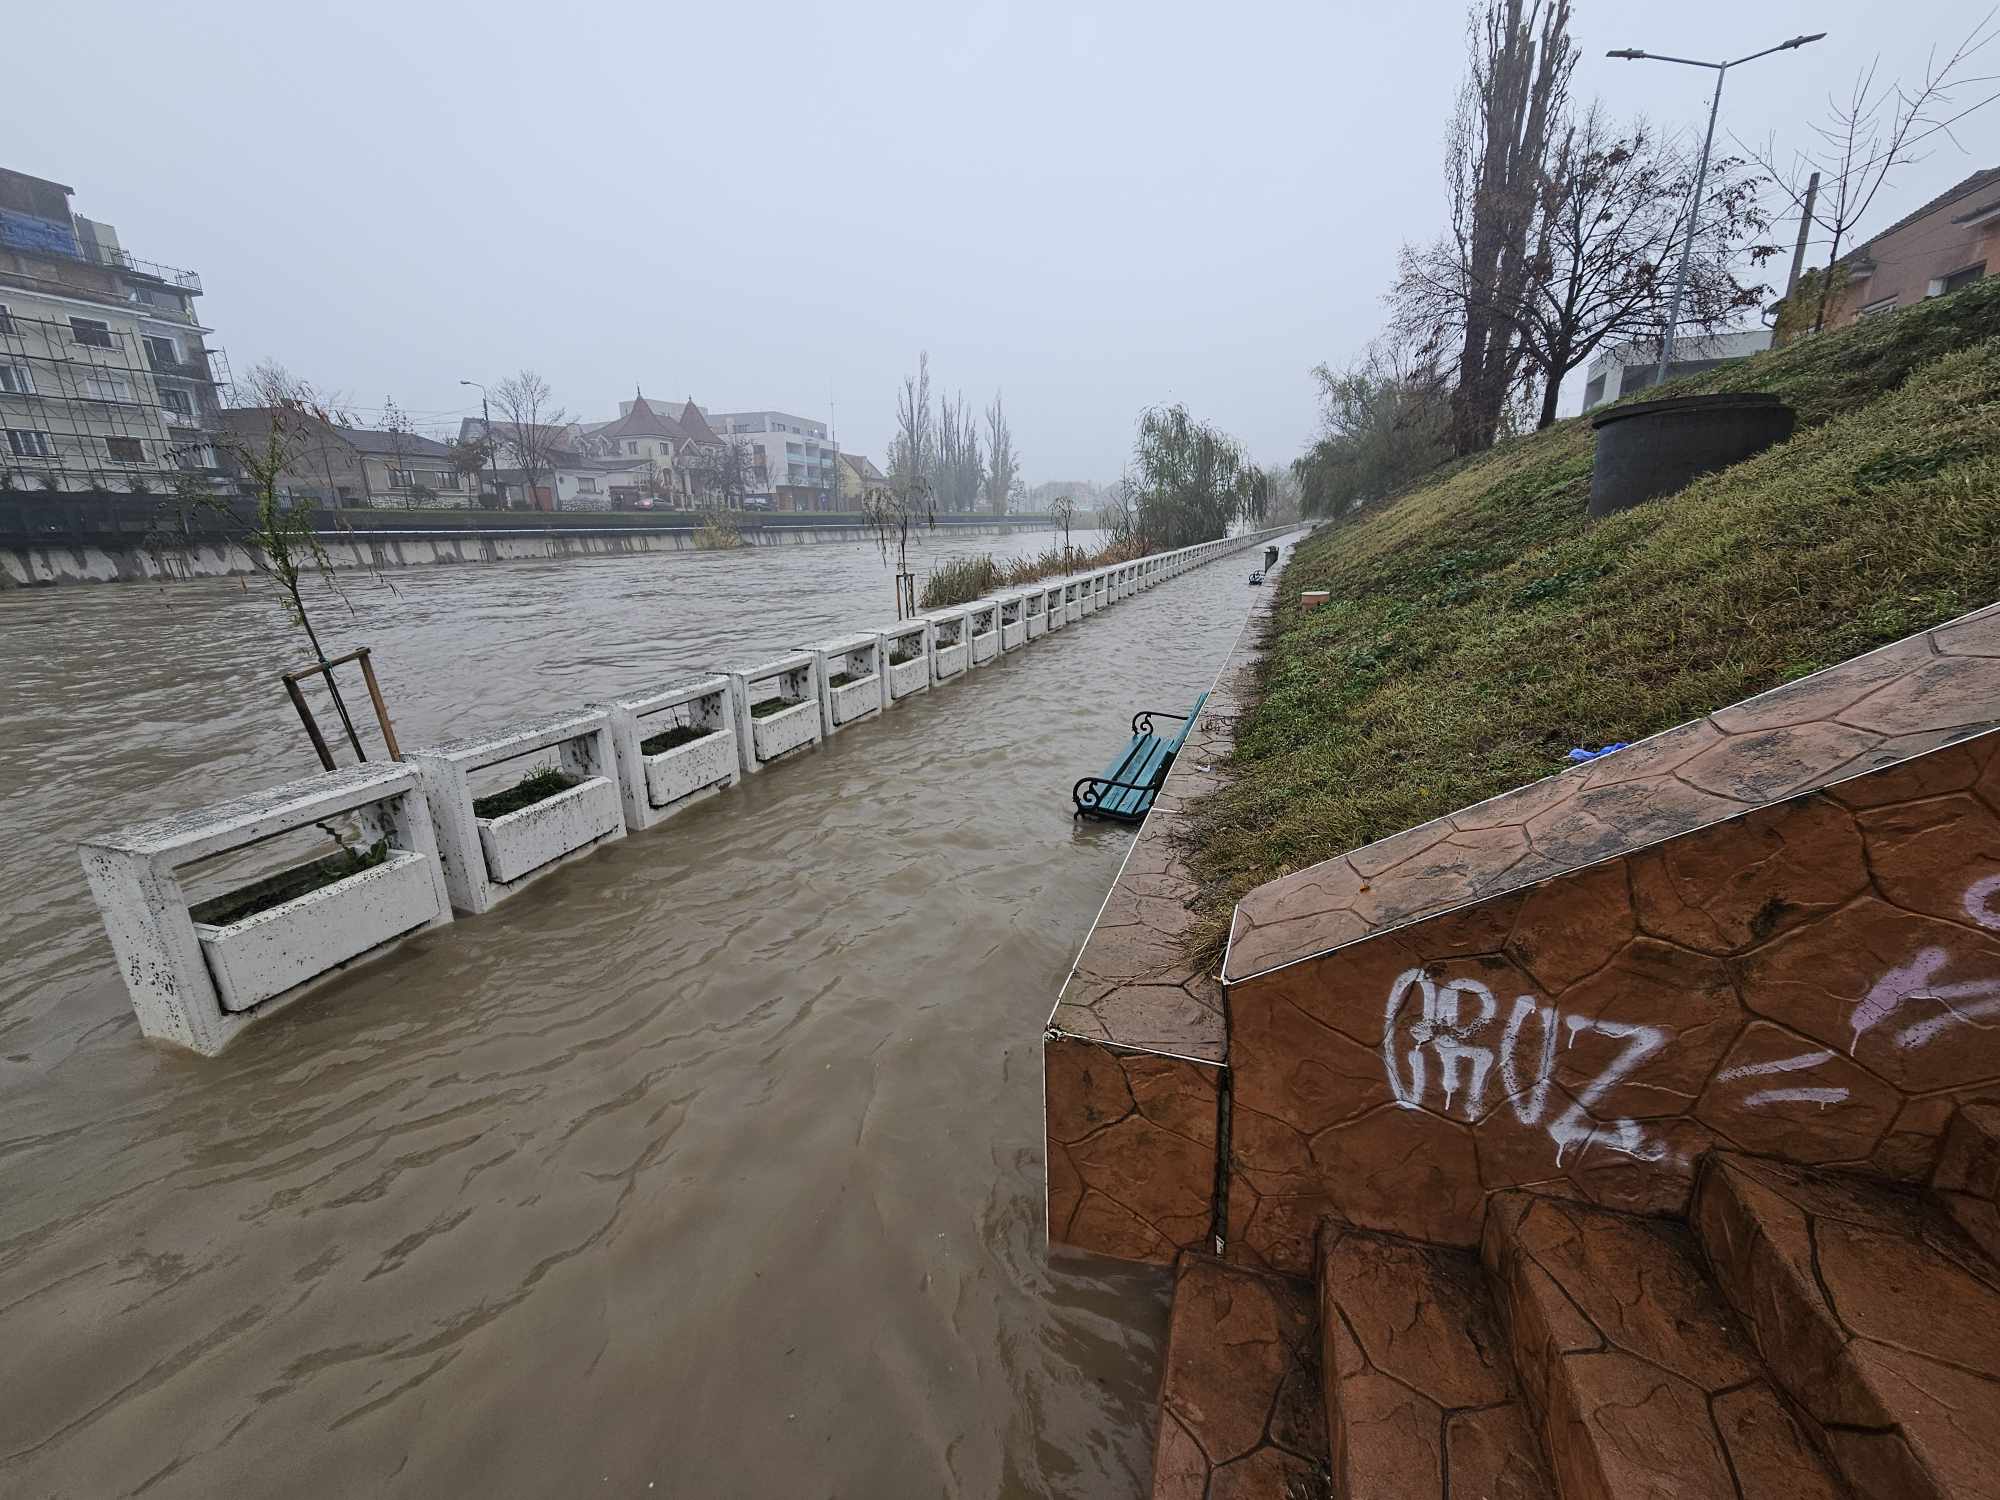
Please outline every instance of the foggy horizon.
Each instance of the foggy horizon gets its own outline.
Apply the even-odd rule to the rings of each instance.
[[[1190,7],[976,5],[961,12],[782,4],[754,17],[632,9],[551,22],[522,5],[440,13],[365,5],[305,20],[233,3],[199,14],[130,8],[108,52],[98,12],[47,10],[10,19],[20,55],[52,64],[15,77],[17,131],[0,164],[67,184],[77,213],[112,224],[131,254],[199,271],[207,289],[196,310],[238,375],[274,359],[372,421],[391,396],[424,432],[449,430],[480,404],[460,383],[537,369],[572,419],[607,420],[634,394],[721,411],[776,409],[832,423],[842,449],[884,461],[899,383],[928,350],[935,389],[980,409],[1002,392],[1028,483],[1117,479],[1143,407],[1179,400],[1272,466],[1290,462],[1317,430],[1313,365],[1349,363],[1381,328],[1398,248],[1444,226],[1443,136],[1465,65],[1464,8],[1454,0],[1390,13],[1270,6],[1217,18]],[[1955,43],[1985,7],[1919,3],[1893,36],[1852,0],[1642,12],[1582,2],[1571,24],[1581,58],[1571,92],[1677,131],[1700,132],[1714,75],[1699,69],[1605,59],[1612,46],[1706,58],[1739,56],[1805,31],[1827,40],[1731,73],[1716,139],[1806,147],[1811,124],[1879,51],[1883,79],[1920,73],[1930,42]],[[1859,232],[1866,239],[1993,158],[1993,116],[1982,112],[1893,177]],[[95,80],[89,109],[75,107],[76,66]],[[1787,256],[1759,273],[1781,286]],[[1578,370],[1561,409],[1581,405]]]

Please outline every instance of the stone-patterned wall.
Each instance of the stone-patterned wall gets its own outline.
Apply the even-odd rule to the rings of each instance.
[[[1685,1212],[1697,1156],[1711,1145],[1922,1181],[1956,1101],[2000,1097],[2000,732],[1990,732],[1577,869],[1229,983],[1230,1256],[1303,1275],[1321,1215],[1445,1244],[1474,1245],[1489,1193],[1526,1185],[1635,1211]],[[1365,902],[1372,881],[1358,859],[1351,872],[1302,871]]]
[[[1186,959],[1181,941],[1194,920],[1186,904],[1195,889],[1180,860],[1176,840],[1190,804],[1213,789],[1233,742],[1234,724],[1254,689],[1254,655],[1275,589],[1258,594],[1251,616],[1140,831],[1049,1020],[1045,1044],[1045,1111],[1050,1242],[1129,1259],[1168,1263],[1182,1250],[1212,1249],[1218,1172],[1217,1143],[1227,1048],[1221,983]]]

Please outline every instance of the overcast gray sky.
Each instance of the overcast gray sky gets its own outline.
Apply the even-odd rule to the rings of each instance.
[[[370,409],[391,396],[429,425],[478,409],[458,381],[538,368],[574,416],[607,417],[636,384],[663,398],[836,417],[843,448],[882,455],[898,381],[927,347],[937,383],[980,404],[1003,388],[1029,479],[1116,477],[1145,404],[1181,399],[1274,463],[1294,457],[1316,425],[1310,366],[1345,362],[1378,328],[1399,242],[1432,236],[1443,221],[1440,137],[1465,62],[1459,0],[1297,4],[820,4],[773,0],[754,6],[347,3],[338,6],[118,3],[18,7],[10,15],[4,164],[72,185],[78,212],[113,222],[132,253],[201,271],[204,315],[239,373],[269,357]],[[1748,66],[1724,95],[1724,127],[1803,143],[1807,121],[1880,50],[1885,74],[1920,72],[1927,43],[1970,28],[1986,1],[1682,0],[1673,7],[1575,0],[1579,91],[1669,124],[1700,128],[1711,74],[1602,57],[1608,47],[1734,57],[1800,32],[1828,30],[1827,41]],[[1867,228],[1878,228],[1975,168],[2000,163],[2000,104],[1895,181]]]

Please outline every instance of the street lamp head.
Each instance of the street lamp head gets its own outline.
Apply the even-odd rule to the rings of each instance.
[[[1797,48],[1824,38],[1826,33],[1796,36],[1782,44],[1780,50]]]
[[[1620,49],[1607,52],[1607,57],[1629,60],[1638,60],[1646,58],[1647,54],[1643,51],[1638,49]]]

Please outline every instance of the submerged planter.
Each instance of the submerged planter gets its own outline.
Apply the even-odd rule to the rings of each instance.
[[[976,667],[997,658],[1001,650],[1001,636],[998,621],[1000,608],[995,600],[987,599],[972,602],[966,606],[967,626],[970,649],[969,664]]]
[[[815,648],[821,692],[821,717],[823,733],[831,735],[844,726],[881,713],[888,704],[888,684],[881,665],[884,659],[882,635],[868,633],[834,639]]]
[[[446,882],[453,906],[466,913],[482,913],[538,875],[604,841],[623,837],[626,830],[609,710],[601,709],[530,722],[494,738],[460,741],[412,753],[437,829]],[[481,817],[475,809],[470,776],[552,750],[561,772],[577,784],[502,815]]]
[[[941,683],[966,671],[969,663],[968,626],[967,612],[962,608],[936,612],[928,617],[931,630],[931,660],[933,683]]]
[[[1613,407],[1592,418],[1596,444],[1588,515],[1601,517],[1683,489],[1697,477],[1731,466],[1791,437],[1796,414],[1775,396],[1759,392],[1685,397]]]
[[[1000,645],[1003,652],[1018,649],[1029,641],[1026,619],[1027,594],[1017,591],[1010,591],[996,596],[1000,627]]]
[[[726,677],[712,676],[638,697],[617,700],[603,706],[609,714],[627,829],[647,829],[714,793],[734,785],[741,773],[732,685]],[[646,751],[646,742],[681,729],[684,742],[662,750]]]
[[[818,743],[822,736],[819,659],[813,651],[797,651],[731,675],[736,697],[743,770],[751,773],[783,756]]]
[[[314,981],[419,930],[449,923],[452,917],[431,817],[417,774],[407,764],[361,764],[261,791],[237,801],[175,815],[85,841],[81,860],[143,1033],[211,1056],[221,1051],[244,1026],[309,994]],[[382,861],[229,922],[196,922],[182,887],[181,871],[192,864],[336,818],[356,827],[361,846],[386,846]]]
[[[913,618],[882,634],[889,704],[914,694],[928,691],[931,685],[930,626],[927,620]],[[894,660],[899,655],[907,656],[905,661]]]
[[[422,917],[432,901],[437,868],[433,857],[405,850],[392,853],[384,862],[313,889],[283,903],[222,926],[195,921],[194,928],[224,1011],[248,1011],[429,921]]]
[[[1047,614],[1048,590],[1036,588],[1024,595],[1024,613],[1025,639],[1031,642],[1044,634],[1047,628]]]

